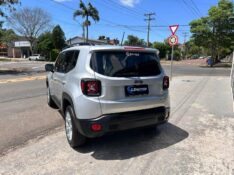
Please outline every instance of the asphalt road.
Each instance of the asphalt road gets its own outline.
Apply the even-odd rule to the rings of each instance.
[[[221,67],[217,68],[204,67],[189,65],[182,65],[176,64],[178,65],[173,65],[172,74],[174,76],[230,76],[231,68],[223,68]],[[168,76],[169,74],[170,76],[170,65],[163,65],[163,67]]]

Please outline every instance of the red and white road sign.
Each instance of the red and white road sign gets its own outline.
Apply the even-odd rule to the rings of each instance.
[[[178,44],[178,36],[176,35],[172,35],[168,38],[168,42],[170,46],[173,46]]]
[[[170,29],[172,33],[172,35],[176,35],[175,34],[179,27],[179,25],[173,25],[168,27],[170,28]]]

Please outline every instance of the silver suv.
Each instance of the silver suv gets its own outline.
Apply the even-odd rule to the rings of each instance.
[[[169,83],[169,79],[165,74],[160,64],[156,49],[136,47],[108,46],[76,46],[64,50],[60,53],[54,65],[49,63],[45,67],[46,71],[50,71],[47,77],[46,81],[48,92],[48,104],[52,107],[58,107],[64,116],[65,120],[65,127],[67,139],[71,147],[76,147],[85,143],[86,138],[98,137],[110,132],[123,130],[140,127],[151,126],[167,122],[169,117],[170,112],[169,91],[168,93]]]

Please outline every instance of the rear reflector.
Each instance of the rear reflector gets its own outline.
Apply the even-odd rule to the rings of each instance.
[[[95,132],[101,131],[102,129],[102,125],[97,123],[93,123],[95,124],[91,124],[91,130]]]
[[[81,83],[81,89],[83,93],[84,94],[88,96],[100,96],[101,94],[101,82],[97,80],[93,80],[87,79],[89,80],[82,80]]]
[[[164,76],[163,81],[163,90],[165,90],[169,88],[169,77],[168,76]]]

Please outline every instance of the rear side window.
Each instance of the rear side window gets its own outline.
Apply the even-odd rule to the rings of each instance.
[[[148,76],[155,76],[160,74],[161,73],[160,68],[158,61],[157,55],[153,53],[136,52],[114,51],[101,51],[99,52],[95,52],[92,57],[91,64],[92,69],[96,72],[103,75],[113,77],[126,77],[143,76],[141,77]]]
[[[62,73],[66,73],[72,70],[76,65],[79,54],[79,51],[75,50],[76,51],[68,51],[60,53],[60,55],[59,55],[57,60],[55,64],[55,71],[58,72]]]
[[[74,68],[75,68],[79,54],[79,51],[70,51],[72,52],[68,52],[66,55],[67,60],[66,73],[70,71]]]

